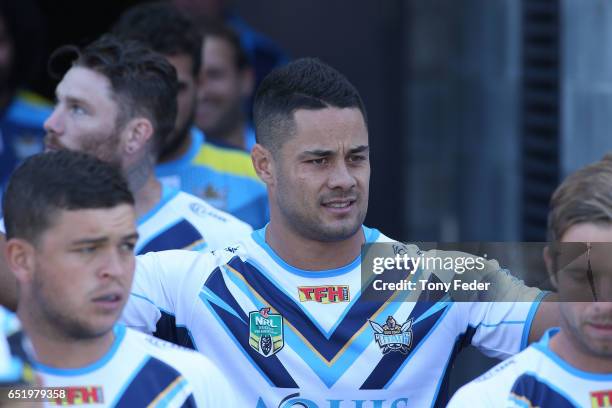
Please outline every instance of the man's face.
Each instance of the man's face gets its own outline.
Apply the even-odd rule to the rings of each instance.
[[[57,327],[58,331],[72,338],[91,338],[103,335],[111,329],[119,317],[124,305],[128,298],[135,266],[134,246],[137,239],[134,208],[129,205],[123,204],[109,209],[61,210],[54,215],[52,226],[43,233],[34,249],[34,273],[26,301],[50,326]]]
[[[561,301],[560,306],[562,326],[575,342],[584,351],[590,354],[604,358],[612,358],[612,225],[606,224],[581,223],[574,225],[567,230],[562,237],[561,242],[590,242],[590,250],[584,251],[571,262],[564,262],[565,266],[557,273],[557,288]],[[599,301],[593,302],[593,295],[587,272],[589,263],[593,278],[593,288]],[[575,300],[586,300],[579,302]]]
[[[249,92],[248,73],[246,69],[240,71],[235,64],[235,51],[228,41],[220,37],[208,36],[204,42],[203,53],[203,63],[201,71],[201,82],[196,114],[196,122],[199,128],[209,135],[216,136],[234,128],[237,124],[244,120],[243,103]]]
[[[198,78],[193,75],[193,60],[190,55],[183,54],[173,56],[166,56],[167,60],[173,65],[177,72],[179,87],[177,99],[177,116],[173,135],[164,143],[171,146],[173,141],[179,140],[186,136],[193,124],[194,120],[196,106],[197,86]]]
[[[121,146],[121,131],[118,127],[118,117],[119,109],[117,101],[113,97],[113,93],[110,82],[107,77],[91,69],[75,66],[70,69],[56,88],[56,97],[57,101],[52,115],[46,120],[44,127],[47,133],[45,139],[46,150],[66,149],[88,153],[93,155],[104,161],[119,165],[122,164]]]
[[[279,221],[299,235],[309,239],[328,242],[344,240],[352,236],[359,230],[367,211],[370,170],[367,130],[361,112],[355,108],[327,108],[318,110],[298,110],[294,113],[295,133],[289,136],[273,159],[275,171],[275,184],[270,186],[271,198],[278,207],[280,216]]]

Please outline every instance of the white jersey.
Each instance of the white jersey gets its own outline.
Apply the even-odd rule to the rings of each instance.
[[[138,220],[138,232],[140,236],[136,246],[136,253],[141,254],[153,251],[158,251],[172,249],[209,250],[220,249],[240,239],[243,235],[247,235],[253,230],[249,225],[229,214],[215,208],[196,196],[177,190],[164,187],[161,200],[154,208]]]
[[[20,329],[20,325],[15,315],[9,311],[0,306],[0,386],[6,386],[10,385],[32,383],[34,379],[31,367],[31,359],[32,355],[30,345]]]
[[[127,328],[118,324],[114,329],[115,341],[111,348],[100,360],[85,367],[77,369],[61,369],[35,364],[36,370],[47,387],[57,387],[65,391],[63,397],[51,402],[50,405],[71,405],[101,407],[224,407],[233,404],[233,394],[223,376],[215,366],[204,356]]]
[[[177,325],[186,329],[197,350],[214,360],[245,398],[244,407],[271,408],[283,407],[386,408],[444,406],[447,401],[448,371],[455,356],[464,345],[473,344],[489,355],[504,358],[519,352],[525,343],[537,303],[452,303],[437,292],[417,292],[413,301],[402,299],[398,293],[376,301],[366,299],[368,294],[361,291],[360,257],[342,268],[326,271],[304,271],[288,265],[265,243],[265,230],[258,230],[240,244],[208,254],[182,251],[166,251],[138,257],[132,295],[122,317],[126,324],[148,332],[155,330],[157,320],[165,313],[174,314]],[[390,242],[377,231],[363,227],[366,242]],[[419,271],[414,277],[427,278],[427,271]],[[388,329],[393,335],[380,335],[379,329]],[[537,288],[533,290],[532,300],[542,294]]]
[[[209,250],[219,249],[239,240],[253,230],[248,224],[227,213],[213,207],[198,197],[172,188],[162,187],[162,197],[155,207],[139,219],[137,229],[139,237],[135,250],[138,255],[153,251],[159,251],[172,249]],[[0,233],[6,234],[4,218],[0,218]]]
[[[549,341],[560,329],[550,329],[539,342],[532,345],[522,352],[496,366],[472,382],[461,388],[453,397],[449,405],[453,408],[466,407],[494,407],[517,408],[531,407],[552,408],[576,408],[581,407],[602,408],[612,406],[612,374],[597,374],[585,372],[571,366],[550,349]]]

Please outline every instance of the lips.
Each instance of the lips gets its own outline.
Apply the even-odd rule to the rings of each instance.
[[[93,301],[96,302],[115,302],[121,300],[122,296],[119,294],[106,294],[108,295],[104,295],[94,298]]]
[[[52,151],[65,150],[67,149],[51,137],[47,135],[44,139],[45,151]]]
[[[99,308],[106,312],[115,312],[119,308],[123,306],[124,295],[122,291],[107,291],[96,295],[92,298],[92,302]]]
[[[356,201],[356,198],[350,197],[352,198],[332,199],[328,200],[324,200],[321,204],[325,209],[333,214],[338,215],[344,215],[349,213],[352,209],[353,205]]]
[[[351,200],[347,201],[340,201],[325,203],[323,203],[324,206],[332,208],[345,208],[353,204],[354,202],[354,200]]]
[[[612,322],[608,323],[595,323],[591,322],[593,323],[589,323],[592,327],[599,330],[603,330],[612,331]]]

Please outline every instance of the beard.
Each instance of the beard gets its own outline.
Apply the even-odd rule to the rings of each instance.
[[[47,132],[44,139],[45,151],[62,150],[70,150],[88,154],[114,166],[121,169],[123,161],[119,149],[123,127],[120,123],[116,123],[112,131],[108,134],[84,135],[80,135],[79,140],[79,145],[72,147],[63,144],[58,136],[52,132]]]
[[[194,104],[186,120],[180,126],[176,128],[168,138],[166,138],[159,150],[158,158],[161,159],[168,156],[172,156],[182,145],[189,136],[191,128],[194,122],[196,111],[196,105]]]
[[[221,113],[217,120],[213,123],[209,123],[208,126],[200,126],[206,135],[217,140],[225,141],[225,137],[232,132],[239,126],[246,124],[246,114],[239,105]]]
[[[295,195],[287,185],[283,182],[278,184],[278,190],[276,196],[276,201],[280,211],[287,225],[296,233],[301,236],[315,241],[326,242],[336,242],[345,240],[355,235],[360,229],[365,219],[367,208],[367,201],[365,205],[361,202],[362,198],[358,193],[354,205],[361,207],[353,218],[344,220],[335,225],[329,225],[319,218],[316,209],[310,209],[304,206],[304,202],[299,200],[294,200]]]
[[[96,328],[85,319],[79,319],[79,310],[70,311],[62,300],[52,295],[48,295],[48,290],[37,272],[34,277],[31,302],[29,309],[34,312],[37,322],[37,329],[45,331],[45,334],[51,337],[75,340],[89,340],[101,337],[108,333],[114,326]]]

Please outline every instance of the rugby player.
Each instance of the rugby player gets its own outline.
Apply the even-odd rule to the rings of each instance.
[[[210,23],[205,28],[205,38],[203,50],[203,59],[200,73],[201,81],[195,119],[197,126],[215,143],[225,146],[230,146],[250,152],[255,143],[255,132],[248,119],[249,115],[247,109],[254,90],[254,71],[243,48],[237,33],[228,26]]]
[[[67,149],[86,152],[121,168],[135,197],[139,237],[136,247],[137,253],[169,249],[210,250],[223,247],[251,231],[251,226],[215,208],[195,196],[161,184],[155,175],[154,169],[159,145],[173,131],[177,108],[177,79],[175,70],[164,58],[136,42],[117,39],[111,36],[105,36],[81,49],[70,46],[60,48],[51,58],[49,67],[57,69],[72,60],[72,64],[63,77],[56,90],[57,103],[52,114],[45,123],[46,132],[45,145],[47,150]],[[9,281],[1,288],[3,304],[11,308],[15,307],[14,285]],[[4,245],[3,228],[0,224],[0,248]],[[11,276],[7,271],[2,272],[0,264],[0,276]]]
[[[370,169],[366,110],[358,92],[342,74],[316,59],[300,59],[270,73],[256,92],[254,114],[257,142],[251,155],[258,174],[267,186],[271,210],[270,224],[234,246],[207,254],[168,250],[138,257],[136,279],[123,318],[128,325],[150,333],[163,311],[176,315],[176,323],[188,330],[198,350],[216,361],[244,398],[243,407],[364,407],[443,406],[447,402],[448,373],[457,352],[466,344],[473,344],[490,355],[505,358],[518,352],[549,326],[550,308],[538,302],[544,294],[507,277],[495,262],[487,262],[488,267],[508,281],[508,289],[521,288],[529,302],[447,302],[441,293],[423,291],[411,301],[402,301],[389,292],[373,300],[361,285],[361,247],[364,243],[393,242],[380,232],[362,225],[367,212]],[[431,272],[420,271],[421,279],[437,279]]]
[[[550,241],[562,243],[546,247],[544,257],[551,279],[559,293],[560,328],[549,329],[541,339],[514,357],[503,362],[472,382],[461,388],[452,399],[449,407],[587,407],[600,408],[612,406],[612,272],[610,268],[612,259],[612,157],[582,168],[568,177],[557,189],[551,199],[549,222]]]
[[[268,204],[265,186],[257,176],[247,153],[236,149],[222,147],[209,142],[206,135],[196,128],[194,121],[202,60],[202,36],[193,22],[169,2],[156,2],[137,5],[125,11],[111,31],[119,36],[140,41],[166,57],[177,70],[180,85],[178,114],[174,132],[168,141],[164,144],[156,171],[162,183],[180,188],[203,199],[215,207],[227,212],[248,223],[254,228],[262,228],[268,220]]]
[[[124,407],[160,406],[212,407],[233,406],[232,394],[223,376],[208,359],[201,355],[115,324],[128,297],[134,271],[134,249],[138,236],[133,196],[125,180],[115,167],[86,154],[63,150],[36,155],[26,160],[11,176],[3,202],[7,236],[5,259],[18,281],[20,298],[17,314],[35,352],[34,368],[46,386],[59,387],[65,391],[54,402],[59,405],[96,405]]]

